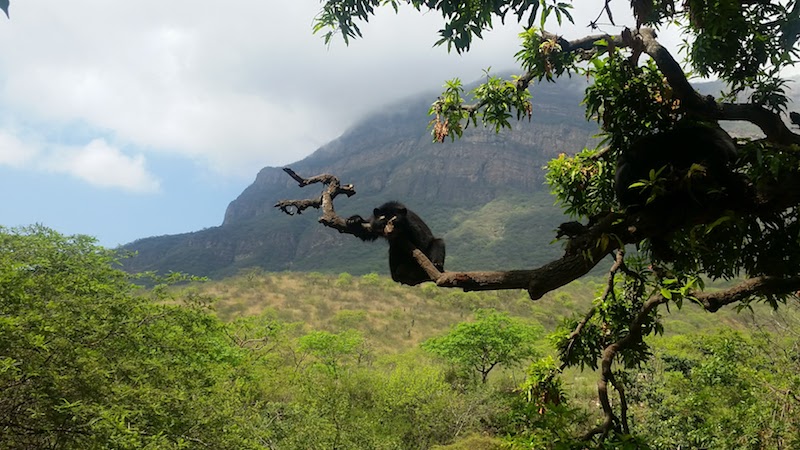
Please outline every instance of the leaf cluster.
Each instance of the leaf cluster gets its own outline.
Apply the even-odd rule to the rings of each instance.
[[[463,96],[464,90],[460,79],[456,78],[446,82],[444,91],[430,109],[429,114],[435,116],[429,124],[434,142],[443,142],[448,136],[453,140],[457,137],[461,137],[465,128],[471,123],[476,126],[481,122],[486,126],[492,125],[498,133],[502,128],[511,128],[510,120],[516,116],[517,121],[524,117],[531,117],[532,113],[531,94],[527,89],[519,89],[516,79],[509,81],[490,74],[490,69],[486,69],[485,73],[487,80],[475,88],[470,95],[478,104],[469,106],[465,105]]]
[[[729,95],[734,96],[746,90],[750,91],[750,101],[776,111],[785,111],[787,104],[785,92],[786,81],[780,77],[780,69],[795,62],[800,55],[794,45],[800,32],[800,9],[797,2],[743,2],[736,0],[690,0],[686,4],[688,18],[686,27],[695,40],[687,44],[690,48],[689,55],[692,66],[702,77],[716,75],[728,82],[731,88]]]
[[[586,117],[598,121],[605,135],[605,142],[615,149],[624,148],[636,138],[668,129],[680,118],[679,103],[674,97],[671,88],[654,62],[650,60],[639,66],[632,65],[630,59],[617,50],[608,52],[607,57],[597,56],[591,59],[587,74],[595,80],[586,90],[584,103],[586,107]]]
[[[467,1],[449,0],[326,0],[319,15],[315,19],[313,29],[315,33],[325,30],[324,41],[328,44],[334,35],[341,34],[346,44],[351,39],[362,37],[359,21],[367,22],[378,7],[389,5],[397,12],[402,3],[408,4],[418,10],[425,9],[439,12],[444,20],[443,28],[439,30],[440,38],[435,45],[447,45],[448,50],[454,50],[459,53],[469,51],[473,38],[482,38],[483,32],[493,29],[493,21],[497,19],[504,23],[507,16],[516,16],[517,21],[526,21],[528,29],[533,26],[538,12],[541,10],[540,20],[543,27],[550,14],[554,14],[560,24],[563,16],[572,21],[569,11],[571,4],[563,2],[544,0],[471,0]]]
[[[576,217],[592,217],[601,213],[618,209],[614,188],[614,173],[619,149],[624,148],[631,142],[647,134],[671,128],[681,116],[678,101],[673,98],[671,89],[658,69],[651,61],[642,66],[634,67],[621,51],[609,51],[605,58],[595,54],[586,73],[594,79],[594,83],[587,88],[585,94],[586,115],[600,123],[603,134],[601,145],[606,144],[611,150],[585,149],[571,157],[563,154],[548,163],[546,180],[552,192],[570,215]],[[660,178],[655,171],[649,180],[643,180],[641,187],[657,195]]]
[[[540,80],[544,78],[548,81],[555,81],[555,78],[565,74],[569,75],[576,70],[577,55],[572,52],[565,52],[554,37],[544,38],[537,28],[532,27],[525,30],[519,36],[522,42],[521,49],[514,55],[522,68]]]
[[[596,149],[585,149],[572,157],[562,153],[556,158],[549,161],[546,167],[546,181],[557,200],[563,206],[566,213],[573,217],[593,217],[603,212],[613,210],[616,206],[616,200],[614,192],[613,175],[615,168],[613,163]]]

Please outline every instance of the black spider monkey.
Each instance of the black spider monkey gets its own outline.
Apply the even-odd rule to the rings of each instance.
[[[389,265],[393,281],[409,285],[415,285],[431,280],[427,273],[422,269],[410,252],[409,246],[416,247],[426,255],[438,270],[444,271],[445,249],[445,244],[442,239],[434,237],[430,229],[420,217],[401,203],[394,201],[390,201],[374,209],[372,217],[365,219],[358,215],[352,216],[346,220],[348,229],[356,236],[365,241],[373,241],[382,237],[389,241]]]
[[[618,156],[615,178],[615,190],[618,200],[623,207],[645,207],[650,193],[637,188],[630,188],[631,184],[650,178],[649,174],[651,170],[658,171],[664,168],[659,176],[668,180],[666,191],[655,199],[656,204],[663,208],[675,207],[683,208],[708,204],[710,191],[719,191],[723,188],[738,190],[730,165],[737,159],[737,149],[731,137],[723,130],[717,126],[699,124],[677,125],[670,130],[643,137],[634,142]],[[696,170],[690,170],[694,164]]]

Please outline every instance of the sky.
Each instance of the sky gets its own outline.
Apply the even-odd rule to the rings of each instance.
[[[105,0],[11,0],[10,19],[0,16],[0,189],[5,193],[0,207],[0,225],[11,227],[40,223],[66,234],[86,234],[96,237],[101,245],[113,247],[144,237],[188,232],[221,225],[226,207],[252,182],[261,167],[287,165],[308,155],[372,111],[422,91],[439,90],[445,80],[458,76],[467,83],[481,78],[484,69],[517,70],[513,56],[517,49],[519,26],[510,23],[484,35],[467,54],[448,53],[445,47],[433,47],[441,21],[439,14],[404,8],[397,14],[387,7],[361,28],[365,37],[346,46],[340,38],[326,46],[321,36],[312,34],[312,23],[322,4],[316,0],[240,0],[222,3],[203,0],[113,2]],[[548,29],[574,39],[592,33],[586,26],[600,9],[575,11],[576,27]],[[606,25],[603,31],[617,33],[620,29]],[[619,25],[623,13],[614,14]]]

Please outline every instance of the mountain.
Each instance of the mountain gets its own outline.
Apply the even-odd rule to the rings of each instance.
[[[573,153],[591,143],[598,126],[586,120],[581,103],[585,84],[576,79],[565,82],[539,84],[532,88],[534,108],[533,120],[514,123],[514,129],[495,133],[494,128],[468,127],[460,140],[438,144],[430,141],[428,108],[437,94],[423,94],[376,111],[303,160],[288,165],[303,177],[325,173],[336,174],[343,183],[354,183],[358,195],[338,198],[335,205],[339,215],[370,215],[372,208],[390,200],[399,200],[418,213],[447,244],[447,268],[451,270],[490,270],[534,267],[562,254],[560,245],[551,245],[555,227],[565,219],[555,207],[544,183],[543,164],[561,152]],[[243,268],[257,266],[269,271],[288,270],[363,273],[388,273],[386,242],[366,243],[317,224],[318,212],[312,209],[299,216],[287,216],[272,206],[279,200],[318,197],[322,186],[312,185],[302,189],[278,167],[264,167],[251,185],[229,204],[222,225],[190,233],[145,238],[123,246],[139,254],[125,262],[127,270],[179,271],[217,277],[232,274]]]

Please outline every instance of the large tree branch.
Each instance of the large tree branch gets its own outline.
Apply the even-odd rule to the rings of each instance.
[[[715,312],[724,306],[756,297],[772,295],[778,295],[800,291],[800,273],[799,275],[787,278],[764,276],[749,279],[732,288],[722,291],[708,293],[704,292],[694,294],[694,298],[709,312]]]
[[[590,430],[581,439],[588,440],[598,434],[605,434],[619,421],[612,409],[608,392],[608,382],[615,383],[612,367],[613,361],[617,354],[628,347],[633,343],[641,341],[642,337],[643,326],[651,313],[658,305],[665,303],[669,300],[658,293],[647,300],[630,324],[629,333],[622,338],[606,347],[602,353],[601,366],[601,376],[598,382],[598,394],[604,414],[604,420],[602,424]],[[625,391],[619,391],[623,396]]]
[[[712,96],[701,96],[691,85],[685,75],[684,71],[672,56],[656,39],[656,34],[654,30],[642,27],[634,37],[635,46],[641,44],[643,51],[651,57],[664,75],[675,94],[681,101],[683,106],[700,115],[716,120],[743,120],[753,123],[763,131],[769,141],[782,145],[800,144],[800,136],[790,131],[779,115],[757,104],[717,103]]]
[[[439,272],[420,250],[409,249],[423,268],[438,286],[458,288],[468,291],[518,289],[526,289],[531,299],[537,300],[549,292],[565,285],[586,274],[606,256],[628,244],[634,244],[651,237],[665,235],[688,223],[708,223],[730,211],[753,214],[747,208],[753,208],[747,202],[719,202],[707,208],[694,217],[671,214],[655,214],[647,208],[633,214],[608,213],[579,235],[571,238],[562,257],[535,269],[525,270],[463,272]],[[320,198],[301,200],[284,200],[274,205],[288,214],[293,214],[291,208],[301,211],[309,207],[321,208],[323,212],[319,222],[342,233],[357,235],[361,230],[348,225],[345,219],[336,215],[332,201],[340,192],[350,196],[356,192],[352,185],[342,186],[336,176],[324,174],[309,178],[301,178],[290,169],[283,169],[303,187],[317,182],[327,185]],[[758,207],[760,213],[770,213],[774,208],[770,207],[769,199],[765,199]],[[787,193],[783,192],[777,208],[784,207]],[[800,201],[800,191],[790,195],[795,202]]]

